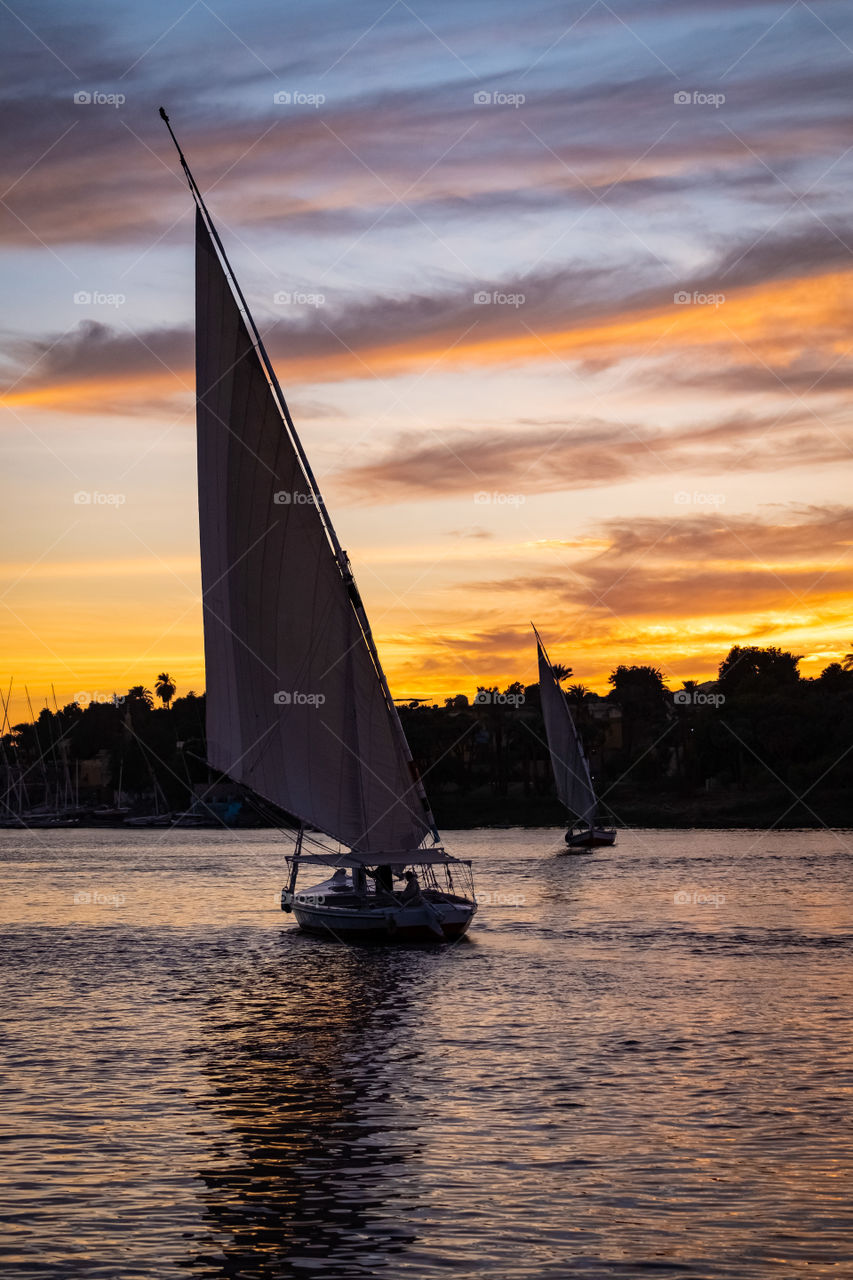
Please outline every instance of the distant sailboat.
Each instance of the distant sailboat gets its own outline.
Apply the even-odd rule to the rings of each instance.
[[[346,553],[341,547],[263,343],[204,202],[162,108],[196,204],[196,356],[199,504],[207,701],[207,754],[210,765],[292,815],[300,824],[281,905],[304,929],[340,939],[439,941],[464,935],[476,911],[470,865],[445,852],[385,677]],[[331,876],[301,893],[295,890],[301,866],[323,866]],[[338,854],[311,834],[324,833],[344,847]]]
[[[570,849],[581,850],[614,845],[616,837],[616,831],[596,824],[597,800],[582,743],[564,695],[538,632],[534,626],[537,645],[541,707],[558,797],[576,820],[566,833],[565,840]]]

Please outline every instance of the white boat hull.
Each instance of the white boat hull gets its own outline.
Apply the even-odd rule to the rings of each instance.
[[[360,905],[330,902],[324,895],[310,890],[292,895],[285,889],[282,894],[282,909],[291,909],[298,924],[305,931],[344,941],[425,942],[444,942],[460,938],[465,934],[476,911],[476,904],[466,899],[439,899],[406,905],[364,903]]]

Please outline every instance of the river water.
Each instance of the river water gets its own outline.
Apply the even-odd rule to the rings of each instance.
[[[304,936],[278,908],[285,846],[273,832],[1,831],[3,1016],[0,1274],[8,1277],[386,1277],[715,1278],[853,1277],[850,1010],[853,832],[624,832],[613,850],[565,858],[559,830],[450,832],[447,848],[472,859],[481,906],[467,941],[441,948],[357,949]]]

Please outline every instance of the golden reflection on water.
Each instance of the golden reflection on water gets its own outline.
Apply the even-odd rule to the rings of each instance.
[[[264,1274],[265,1259],[336,1259],[337,1265],[356,1268],[364,1251],[399,1252],[417,1237],[408,1220],[407,1166],[421,1151],[416,1110],[402,1082],[393,1075],[419,1056],[407,1046],[406,1025],[421,979],[408,954],[386,950],[372,953],[323,948],[288,935],[262,971],[251,965],[236,976],[224,1020],[215,1015],[206,1020],[198,1052],[211,1087],[205,1104],[225,1118],[239,1146],[240,1161],[205,1172],[207,1211],[225,1243],[226,1263],[248,1274]],[[306,969],[292,952],[302,950],[320,960]],[[295,962],[301,979],[297,984],[282,977]]]
[[[132,1277],[425,1276],[649,1276],[759,1278],[853,1274],[850,1252],[850,1063],[845,1019],[850,948],[848,838],[823,833],[625,833],[615,851],[586,860],[558,858],[559,832],[460,833],[453,848],[475,860],[479,888],[500,905],[482,907],[469,940],[450,949],[352,949],[304,937],[275,908],[283,871],[281,846],[265,832],[238,839],[216,833],[39,833],[37,840],[4,831],[4,971],[8,1036],[4,1049],[4,1275]]]

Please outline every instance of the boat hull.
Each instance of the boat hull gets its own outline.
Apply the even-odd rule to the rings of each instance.
[[[457,940],[467,932],[477,906],[466,900],[433,902],[403,906],[368,905],[364,906],[331,905],[326,902],[311,901],[311,893],[290,895],[282,893],[282,907],[291,909],[299,927],[306,932],[346,942],[417,943],[440,943]]]
[[[594,828],[591,830],[579,832],[567,831],[565,837],[565,842],[570,849],[579,850],[586,850],[601,847],[609,847],[615,845],[616,831],[602,828]]]

